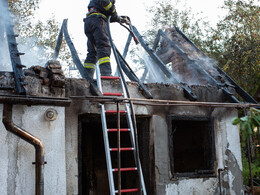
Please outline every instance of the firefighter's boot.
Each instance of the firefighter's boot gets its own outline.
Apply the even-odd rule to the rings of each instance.
[[[94,74],[95,70],[94,68],[86,68],[86,70],[90,77],[93,79]]]
[[[112,72],[110,62],[109,64],[108,63],[100,65],[100,72],[102,76],[111,76]]]

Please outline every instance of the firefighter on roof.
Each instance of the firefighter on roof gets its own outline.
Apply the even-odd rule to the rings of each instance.
[[[92,77],[92,79],[95,69],[95,63],[99,62],[101,75],[106,76],[110,76],[112,72],[110,62],[111,46],[109,40],[108,32],[107,27],[107,20],[108,16],[111,16],[111,22],[120,22],[120,18],[117,13],[115,7],[115,0],[90,0],[88,7],[88,11],[87,16],[84,20],[84,25],[85,33],[88,39],[87,43],[88,53],[84,63],[84,66]]]

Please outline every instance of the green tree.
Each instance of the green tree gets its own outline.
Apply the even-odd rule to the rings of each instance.
[[[190,7],[185,7],[182,10],[178,9],[180,2],[179,0],[168,0],[160,1],[162,0],[157,0],[154,5],[147,8],[148,13],[152,14],[152,18],[148,25],[148,29],[146,35],[150,41],[153,41],[159,29],[163,29],[162,30],[176,26],[188,37],[192,40],[196,46],[203,50],[204,46],[204,40],[206,40],[206,35],[209,27],[209,23],[204,18],[200,17],[199,13],[191,15],[192,11]]]
[[[207,46],[208,53],[219,62],[219,66],[231,76],[238,84],[252,95],[255,93],[260,82],[260,13],[260,7],[254,4],[253,0],[225,0],[223,8],[229,11],[224,19],[218,22],[217,28],[213,30],[212,35],[209,39]]]
[[[260,163],[259,159],[260,155],[258,147],[259,149],[260,137],[259,131],[260,125],[260,110],[259,110],[255,108],[250,108],[249,110],[242,112],[247,114],[246,115],[246,116],[237,117],[233,118],[232,123],[234,125],[239,125],[240,132],[241,138],[242,153],[243,175],[244,184],[249,186],[249,178],[250,172],[248,160],[248,155],[250,156],[251,160],[251,166],[252,176],[255,180],[260,178]],[[250,151],[254,148],[254,155],[248,152],[248,148]]]

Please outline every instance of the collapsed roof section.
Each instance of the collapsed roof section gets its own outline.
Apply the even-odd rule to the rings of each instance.
[[[188,94],[189,99],[192,100],[196,95],[192,94],[189,86],[194,85],[202,85],[206,86],[208,85],[215,86],[222,90],[226,97],[228,101],[233,103],[237,103],[240,101],[230,92],[230,88],[234,88],[239,96],[243,98],[246,102],[253,103],[257,103],[252,97],[237,84],[222,70],[218,67],[215,61],[208,57],[189,40],[176,26],[172,28],[164,30],[166,31],[159,30],[156,38],[154,44],[153,48],[150,48],[143,38],[139,33],[136,28],[133,28],[135,33],[142,45],[153,61],[162,71],[169,79],[167,80],[173,83],[177,83],[183,86],[184,93]],[[147,76],[145,75],[149,70],[148,66],[146,69],[148,68],[144,73],[143,77],[145,78]],[[172,71],[167,67],[172,66]]]

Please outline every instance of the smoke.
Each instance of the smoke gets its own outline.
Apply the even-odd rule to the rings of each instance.
[[[142,68],[144,73],[145,69],[149,72],[148,73],[146,80],[144,80],[145,82],[150,83],[166,83],[166,79],[164,74],[163,73],[158,67],[156,64],[151,58],[145,51],[144,49],[139,46],[139,58],[141,59],[141,63],[143,66]]]
[[[208,57],[193,44],[182,34],[178,32],[175,28],[170,28],[172,29],[168,29],[167,35],[170,40],[162,38],[158,49],[156,53],[166,66],[173,75],[173,79],[168,79],[157,64],[151,59],[147,53],[145,53],[143,49],[139,49],[140,55],[141,60],[143,65],[142,68],[144,73],[148,70],[148,76],[142,74],[145,78],[144,82],[151,83],[157,82],[162,83],[177,83],[184,83],[188,85],[202,85],[206,86],[209,85],[216,86],[220,84],[220,82],[227,82],[222,78],[217,69],[217,63],[212,59]]]
[[[0,67],[1,71],[13,71],[10,56],[7,37],[6,28],[7,25],[11,25],[11,20],[10,16],[9,9],[4,1],[1,0],[0,3]],[[26,55],[22,55],[20,56],[22,64],[26,66],[27,65],[44,65],[45,62],[46,64],[46,56],[45,52],[43,48],[37,47],[35,45],[37,39],[33,38],[25,38],[22,43],[21,41],[22,40],[18,37],[16,41],[18,44],[18,51],[22,53],[26,53]]]
[[[138,47],[135,53],[135,54],[138,58],[138,63],[135,63],[135,68],[137,71],[137,75],[140,77],[138,78],[143,77],[145,76],[144,81],[146,83],[168,83],[168,82],[165,76],[161,70],[160,70],[156,64],[151,58],[148,54],[141,46],[141,45],[136,46]],[[144,75],[145,74],[147,75]]]
[[[8,12],[7,11],[8,9],[4,3],[5,2],[1,0],[0,3],[0,71],[12,71],[10,56],[8,48],[7,40],[7,36],[5,32],[5,23],[4,23],[6,20]]]
[[[38,44],[37,45],[38,40],[37,37],[21,37],[19,35],[16,41],[18,44],[18,51],[21,53],[25,53],[25,55],[21,55],[20,57],[22,64],[28,68],[36,65],[45,66],[46,62],[51,59],[53,51],[48,47],[42,46]],[[17,18],[14,16],[11,17],[10,15],[8,6],[6,2],[2,0],[0,0],[0,70],[3,71],[13,71],[10,56],[6,31],[6,24],[9,25],[14,22],[11,21],[11,19],[16,20]],[[29,21],[33,23],[35,21]]]
[[[50,59],[50,56],[44,47],[36,44],[37,42],[37,38],[33,37],[29,37],[31,38],[23,38],[23,40],[22,41],[19,37],[17,40],[18,43],[19,41],[18,50],[25,53],[25,55],[20,56],[21,60],[23,64],[24,65],[28,67],[38,65],[43,66],[45,65],[47,61],[46,59]]]

